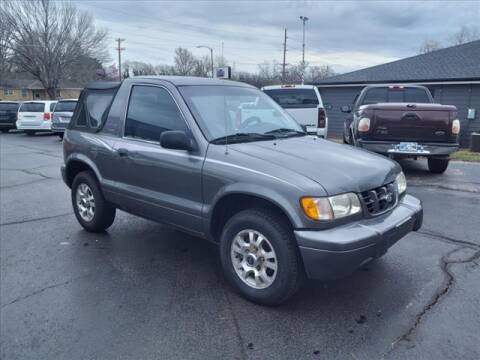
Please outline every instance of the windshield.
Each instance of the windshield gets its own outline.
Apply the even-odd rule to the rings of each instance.
[[[55,107],[55,112],[74,112],[77,102],[75,101],[61,101],[63,102],[58,102],[56,106]]]
[[[373,104],[380,103],[429,103],[431,102],[426,90],[422,88],[410,87],[395,87],[391,88],[385,87],[375,87],[368,90],[365,96],[363,101],[363,105]]]
[[[0,103],[0,111],[16,112],[18,110],[19,106],[19,104],[17,103]]]
[[[19,112],[44,112],[45,110],[45,104],[43,103],[23,103],[20,108]]]
[[[284,88],[280,89],[276,89],[264,90],[264,92],[274,99],[281,107],[286,108],[316,108],[319,103],[316,93],[314,89],[288,88]]]
[[[283,136],[288,136],[289,130],[297,136],[303,132],[298,123],[270,98],[259,90],[245,87],[231,86],[184,86],[179,88],[181,93],[203,132],[209,141],[220,138],[241,133],[256,134],[264,134],[274,132],[281,129]]]

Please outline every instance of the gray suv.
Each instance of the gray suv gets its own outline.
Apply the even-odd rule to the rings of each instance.
[[[71,189],[72,204],[79,223],[88,231],[102,232],[113,223],[117,209],[159,222],[219,244],[221,262],[226,278],[246,298],[262,304],[279,304],[294,294],[304,277],[326,280],[346,276],[362,265],[381,256],[398,240],[422,225],[422,207],[420,201],[406,193],[406,180],[397,163],[375,154],[307,135],[295,121],[268,96],[252,86],[232,81],[185,77],[134,77],[119,83],[92,83],[83,90],[63,142],[65,164],[62,168],[63,179]]]

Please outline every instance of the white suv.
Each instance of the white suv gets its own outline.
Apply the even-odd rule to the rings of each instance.
[[[34,135],[38,131],[51,131],[52,123],[52,115],[57,101],[30,101],[22,103],[18,112],[18,119],[16,123],[17,129],[25,131],[27,135]]]
[[[312,133],[325,138],[327,137],[328,120],[326,112],[323,104],[322,99],[317,87],[312,85],[274,85],[272,86],[266,86],[261,89],[274,100],[283,108],[301,125],[305,127],[308,133]]]

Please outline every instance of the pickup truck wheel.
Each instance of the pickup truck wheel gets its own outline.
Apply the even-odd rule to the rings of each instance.
[[[232,217],[225,226],[221,235],[220,246],[221,261],[226,278],[241,295],[254,302],[266,305],[276,305],[290,298],[298,289],[304,276],[302,264],[292,230],[285,224],[285,220],[274,212],[266,209],[253,209],[242,211]]]
[[[438,174],[444,173],[446,170],[449,164],[449,159],[448,159],[428,158],[428,165],[430,172]]]
[[[74,179],[71,190],[72,203],[75,215],[77,219],[84,229],[90,232],[102,232],[112,225],[115,217],[116,209],[107,202],[104,198],[97,180],[95,178],[90,172],[86,171],[84,172],[80,172]]]

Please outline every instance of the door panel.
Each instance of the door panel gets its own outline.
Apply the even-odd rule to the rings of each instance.
[[[117,153],[117,176],[119,180],[118,185],[131,211],[145,217],[193,230],[200,233],[202,229],[202,203],[201,174],[204,158],[188,154],[186,151],[164,149],[158,144],[153,144],[132,139],[125,138],[119,140],[115,145]]]
[[[160,86],[134,85],[131,91],[125,123],[125,137],[118,139],[115,145],[116,155],[114,177],[127,208],[126,210],[148,218],[174,225],[198,233],[203,233],[202,218],[202,192],[201,175],[204,157],[192,152],[162,148],[159,143],[161,132],[172,130],[189,131],[184,119],[169,91]]]

